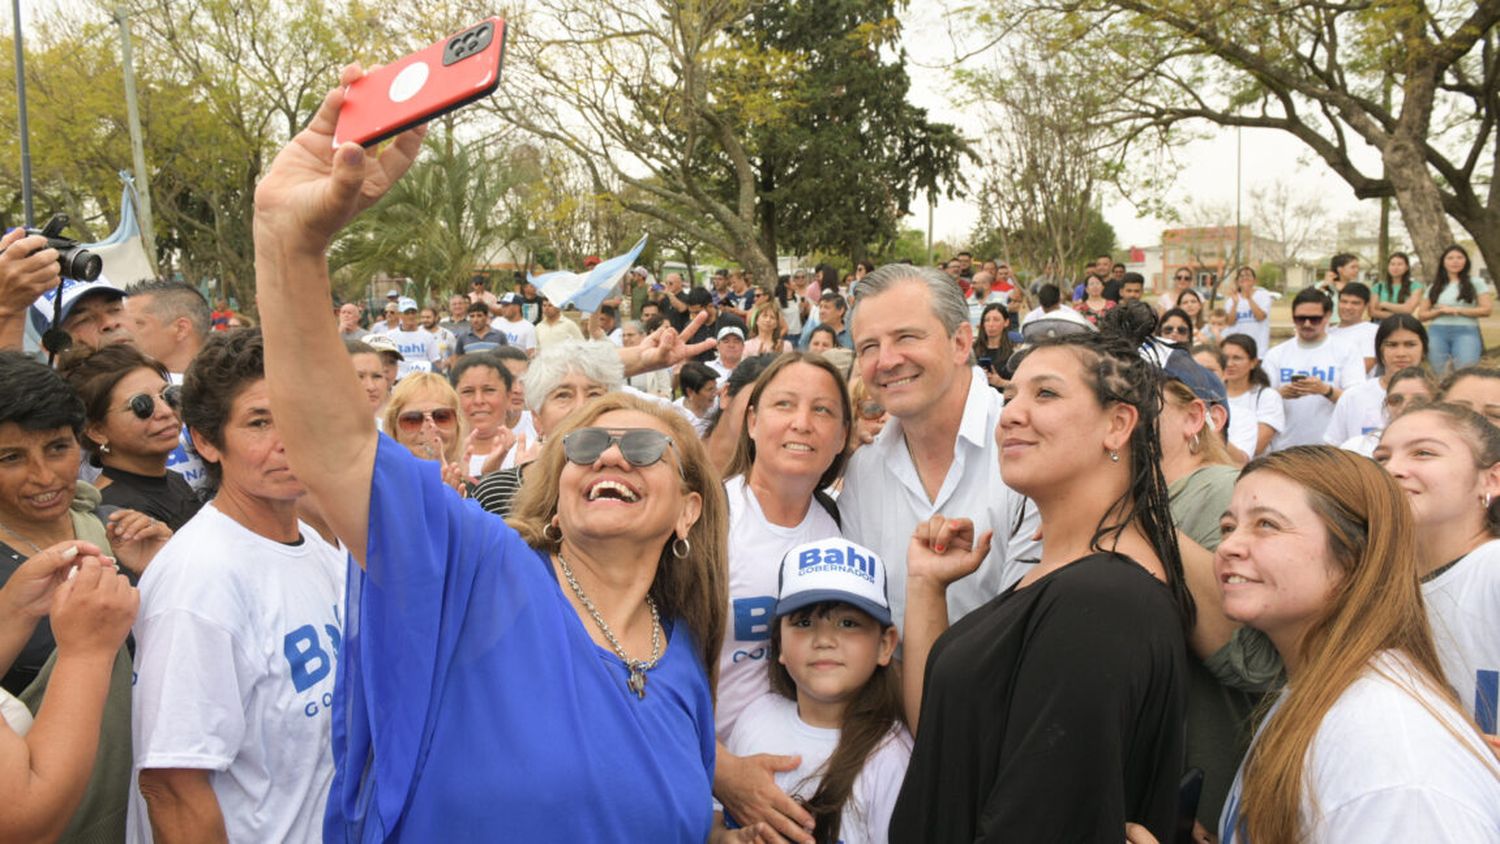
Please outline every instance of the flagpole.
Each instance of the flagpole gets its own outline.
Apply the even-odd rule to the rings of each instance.
[[[24,73],[24,55],[20,0],[13,0],[15,69],[18,103],[23,208],[26,227],[34,227],[35,223],[31,173],[31,159],[29,145],[29,134]]]
[[[131,36],[127,12],[122,6],[114,9],[114,17],[119,26],[124,77],[124,87],[127,109],[127,115],[136,185],[135,195],[142,236],[148,260],[154,272],[157,272],[149,176],[145,161],[137,100]]]

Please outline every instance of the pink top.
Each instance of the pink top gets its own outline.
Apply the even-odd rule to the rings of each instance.
[[[751,356],[768,352],[770,350],[762,348],[762,342],[761,338],[757,336],[747,341],[745,345],[745,355]],[[789,352],[793,350],[791,343],[787,340],[783,339],[779,353]]]

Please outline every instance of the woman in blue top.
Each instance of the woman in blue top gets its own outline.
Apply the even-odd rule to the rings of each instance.
[[[460,841],[469,840],[702,842],[709,837],[714,746],[710,675],[724,627],[726,515],[722,491],[697,439],[674,413],[622,396],[605,397],[574,414],[549,441],[518,498],[513,527],[446,491],[436,468],[376,431],[332,322],[326,249],[341,227],[384,194],[407,169],[420,148],[421,130],[404,133],[374,156],[351,142],[335,149],[331,139],[344,93],[331,91],[307,128],[279,153],[256,193],[257,294],[266,327],[266,367],[272,410],[289,461],[358,565],[350,571],[332,728],[336,771],[323,829],[326,841]],[[637,363],[660,365],[695,351],[671,336],[634,355]],[[342,74],[346,85],[361,75],[353,66]]]
[[[1468,253],[1459,245],[1450,245],[1444,250],[1435,279],[1418,307],[1417,316],[1422,322],[1429,322],[1429,360],[1435,372],[1443,376],[1450,368],[1457,370],[1477,363],[1485,350],[1478,320],[1492,313],[1492,289],[1483,278],[1471,279],[1472,269]]]

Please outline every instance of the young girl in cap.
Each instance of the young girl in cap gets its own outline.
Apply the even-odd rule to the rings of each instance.
[[[875,553],[841,538],[798,545],[783,558],[768,661],[772,691],[745,708],[727,745],[738,756],[758,753],[799,754],[801,763],[796,769],[776,775],[777,784],[805,805],[816,821],[812,833],[816,841],[854,843],[885,841],[891,813],[911,754],[912,739],[901,720],[900,685],[889,667],[899,638],[891,620],[884,566]]]

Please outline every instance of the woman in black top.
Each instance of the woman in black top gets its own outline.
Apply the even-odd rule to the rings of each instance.
[[[201,508],[201,502],[183,476],[166,468],[169,457],[179,446],[182,424],[176,408],[176,388],[171,386],[166,367],[127,344],[116,344],[64,359],[63,372],[83,401],[88,421],[80,440],[91,461],[103,471],[94,484],[101,492],[103,504],[137,510],[161,521],[175,532]]]
[[[1187,677],[1185,631],[1194,611],[1184,581],[1161,471],[1157,427],[1160,400],[1155,369],[1136,352],[1136,342],[1107,332],[1048,340],[1027,351],[1016,368],[997,434],[1005,483],[1037,503],[1045,539],[1041,560],[1016,586],[948,628],[945,586],[975,569],[988,551],[990,536],[974,537],[970,521],[936,516],[916,529],[908,553],[907,609],[905,623],[906,701],[917,741],[889,828],[892,842],[1049,841],[1121,841],[1127,821],[1142,824],[1164,841],[1173,837],[1184,756],[1184,714]]]
[[[974,352],[977,361],[992,387],[1003,390],[1008,383],[1004,376],[1006,366],[1015,349],[1010,333],[1010,314],[1003,304],[995,302],[985,305],[980,318]]]

